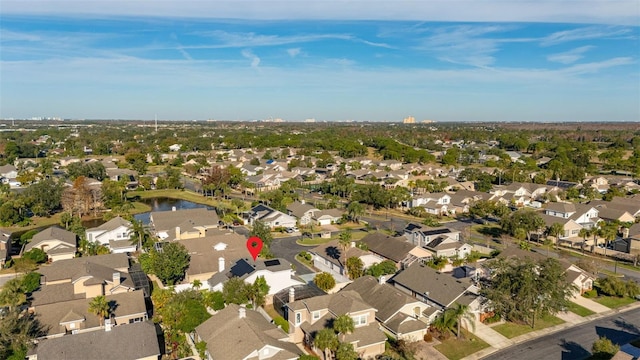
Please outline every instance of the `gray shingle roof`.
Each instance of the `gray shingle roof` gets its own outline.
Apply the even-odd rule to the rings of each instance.
[[[56,226],[52,226],[34,235],[32,239],[25,247],[25,251],[28,251],[37,246],[43,241],[52,240],[58,240],[62,242],[75,249],[76,245],[76,235],[73,233]]]
[[[361,241],[367,245],[370,251],[380,255],[397,263],[403,260],[411,250],[415,248],[415,246],[407,242],[405,236],[397,237],[393,237],[380,233],[373,233],[364,237]]]
[[[292,343],[279,340],[288,338],[286,334],[270,323],[261,315],[255,311],[246,309],[244,319],[239,316],[239,305],[231,304],[197,327],[196,332],[200,338],[207,343],[207,348],[213,359],[222,360],[233,360],[246,358],[251,353],[268,345],[280,349],[276,355],[281,359],[297,359],[302,352]]]
[[[121,226],[125,227],[130,228],[132,224],[128,221],[119,216],[116,217],[97,227],[89,229],[87,229],[87,232],[92,231],[111,231],[116,229]]]
[[[132,360],[154,356],[160,356],[160,349],[155,327],[151,321],[113,327],[109,332],[99,330],[44,340],[39,342],[35,351],[39,360],[128,360]]]
[[[153,220],[153,225],[156,231],[173,231],[178,226],[182,232],[187,231],[199,226],[218,226],[219,218],[215,211],[204,208],[196,208],[194,209],[185,209],[173,211],[168,211],[152,212],[150,215]]]
[[[127,270],[129,267],[129,257],[125,254],[107,254],[105,255],[91,256],[57,261],[50,264],[41,266],[39,271],[45,278],[45,282],[50,282],[68,279],[68,280],[72,279],[75,275],[84,270],[87,263],[105,266],[114,269],[118,269],[122,272]]]
[[[444,307],[450,306],[453,302],[469,290],[472,285],[467,279],[455,279],[452,275],[440,272],[420,263],[415,263],[391,279],[390,281],[409,289],[418,294],[424,294],[428,293],[428,298]]]
[[[419,302],[418,300],[387,284],[380,284],[373,276],[364,276],[355,280],[350,284],[345,287],[342,291],[354,291],[358,293],[364,301],[377,310],[376,317],[382,322],[386,322],[398,312],[403,307],[408,304]]]

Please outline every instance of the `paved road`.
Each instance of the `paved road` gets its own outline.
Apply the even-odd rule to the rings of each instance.
[[[552,360],[556,359],[565,360],[581,360],[589,357],[593,342],[600,336],[605,336],[618,345],[622,345],[640,337],[640,308],[616,314],[588,323],[504,349],[485,358],[489,360],[515,359],[522,360]]]
[[[296,241],[300,236],[290,236],[292,237],[276,238],[274,239],[271,245],[271,251],[276,257],[280,257],[285,259],[291,263],[296,265],[296,274],[300,275],[309,274],[313,273],[307,267],[297,261],[295,257],[299,252],[308,250],[309,247],[302,246],[296,243]]]

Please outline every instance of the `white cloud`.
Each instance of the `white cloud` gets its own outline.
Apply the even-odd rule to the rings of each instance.
[[[629,35],[632,30],[628,28],[613,27],[590,26],[569,30],[561,31],[553,33],[542,39],[541,45],[546,46],[567,42],[583,40],[600,39],[607,39],[624,37]]]
[[[284,1],[234,0],[205,1],[197,0],[128,1],[98,0],[3,0],[3,14],[25,14],[95,16],[107,16],[114,15],[137,16],[182,17],[229,19],[278,20],[310,20],[318,19],[341,20],[406,20],[429,21],[516,22],[540,22],[637,25],[640,11],[636,0],[582,0],[578,2],[566,0],[430,0],[426,1],[406,0],[391,1],[385,0]]]
[[[560,70],[561,73],[571,75],[578,75],[596,73],[600,71],[609,68],[633,64],[636,62],[630,57],[618,57],[602,61],[582,64],[578,64],[568,67],[564,69]]]
[[[289,48],[291,49],[287,49],[287,54],[288,52],[289,56],[294,57],[298,56],[301,52],[301,48]]]
[[[250,50],[249,49],[245,49],[241,51],[242,56],[246,58],[251,60],[251,67],[256,68],[258,67],[261,61],[261,59],[257,56]]]
[[[470,65],[472,66],[483,67],[492,65],[495,59],[493,55],[499,50],[498,46],[500,39],[487,37],[485,36],[495,33],[507,31],[510,28],[499,25],[488,25],[486,26],[464,25],[462,26],[452,26],[439,28],[435,30],[434,34],[426,38],[417,48],[433,54],[441,60],[453,63]]]
[[[564,64],[571,64],[583,58],[585,53],[590,50],[596,47],[592,46],[583,46],[581,47],[575,48],[565,52],[553,54],[547,56],[547,60],[552,62],[556,62]]]

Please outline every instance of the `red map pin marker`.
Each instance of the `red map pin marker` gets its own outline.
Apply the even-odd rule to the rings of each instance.
[[[254,260],[255,261],[261,250],[263,246],[263,242],[262,241],[259,237],[253,236],[248,239],[246,244],[247,248]]]

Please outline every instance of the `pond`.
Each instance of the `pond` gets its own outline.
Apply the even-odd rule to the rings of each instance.
[[[210,210],[216,209],[215,208],[207,205],[199,204],[189,201],[185,200],[162,197],[154,198],[139,200],[139,201],[150,206],[151,208],[151,212],[160,211],[169,211],[174,209],[179,210],[183,209],[206,208]],[[134,215],[134,219],[142,221],[144,224],[148,224],[150,220],[150,212],[147,212]]]

